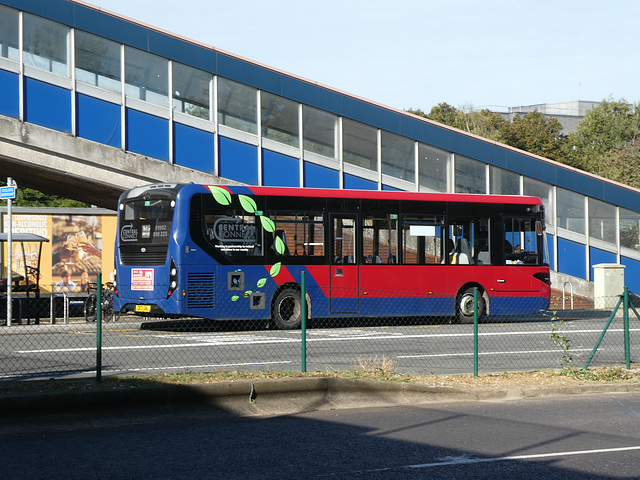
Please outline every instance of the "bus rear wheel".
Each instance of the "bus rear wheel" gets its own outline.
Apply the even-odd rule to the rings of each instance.
[[[286,330],[299,328],[301,324],[301,298],[300,291],[293,288],[287,288],[278,294],[273,304],[273,320],[277,329]]]
[[[474,321],[474,288],[469,288],[457,297],[456,305],[457,321],[461,324],[472,324]],[[478,290],[477,300],[478,314],[478,321],[485,312],[485,301],[480,290]]]

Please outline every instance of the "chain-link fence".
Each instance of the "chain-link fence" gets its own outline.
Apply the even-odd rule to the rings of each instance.
[[[309,317],[302,330],[295,322],[302,312],[299,291],[295,291],[289,300],[276,303],[275,294],[258,300],[263,308],[252,308],[253,297],[218,302],[217,319],[185,318],[168,319],[129,313],[112,313],[112,290],[102,289],[99,304],[96,293],[32,295],[14,294],[12,320],[6,320],[6,296],[0,298],[0,378],[6,380],[95,376],[99,365],[101,375],[226,370],[347,370],[376,364],[400,374],[440,374],[512,371],[584,366],[623,365],[629,360],[634,361],[640,324],[634,306],[635,295],[623,295],[599,300],[602,304],[583,300],[571,302],[555,298],[549,311],[530,314],[497,315],[498,311],[527,311],[527,299],[520,297],[498,301],[492,297],[487,305],[480,294],[477,310],[480,315],[477,333],[473,321],[458,314],[420,315],[438,304],[443,312],[453,312],[458,299],[418,296],[406,292],[368,291],[350,304],[360,313],[335,315],[330,318],[320,318],[318,304],[308,303]],[[276,314],[291,322],[296,328],[282,329],[270,318]],[[308,298],[321,298],[326,290],[316,286],[308,290]],[[627,304],[629,322],[626,330],[624,312]]]

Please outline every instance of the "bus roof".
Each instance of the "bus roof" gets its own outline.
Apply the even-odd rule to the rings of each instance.
[[[531,196],[511,195],[466,194],[458,193],[439,193],[395,191],[352,190],[308,188],[253,186],[219,185],[204,185],[224,188],[233,194],[281,196],[315,197],[365,199],[410,200],[419,201],[484,203],[494,204],[535,205],[542,205],[540,198]]]

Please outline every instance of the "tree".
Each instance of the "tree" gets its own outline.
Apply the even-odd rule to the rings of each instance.
[[[500,141],[500,132],[505,121],[499,113],[492,112],[487,109],[479,110],[475,110],[472,105],[467,106],[462,109],[458,109],[446,103],[441,103],[432,108],[428,115],[419,109],[416,110],[410,109],[409,112],[452,127],[486,138],[496,141]]]
[[[460,113],[456,108],[446,103],[440,103],[432,108],[428,115],[426,117],[434,121],[457,128],[459,124],[458,122]]]
[[[470,133],[499,142],[503,141],[502,131],[508,123],[499,113],[489,111],[488,109],[476,110],[470,105],[458,114],[458,128]]]
[[[606,176],[606,168],[603,162],[613,151],[624,151],[624,147],[635,140],[638,135],[640,124],[639,108],[622,99],[618,101],[606,100],[585,113],[585,118],[581,120],[576,130],[569,135],[569,143],[571,147],[569,162],[574,166],[590,172]]]
[[[39,207],[89,207],[90,205],[86,203],[53,195],[43,193],[33,189],[19,187],[16,192],[16,197],[13,201],[12,205],[18,207],[28,206]],[[6,182],[0,182],[1,185],[6,185]]]
[[[605,177],[615,181],[629,185],[636,188],[640,188],[640,144],[637,142],[632,142],[622,147],[614,149],[609,155],[600,162],[601,170],[605,173]]]
[[[537,111],[529,112],[522,116],[518,115],[513,118],[512,122],[505,122],[501,131],[503,143],[528,152],[558,161],[563,161],[566,154],[566,150],[567,138],[562,133],[563,126],[554,118],[547,118],[541,113]]]

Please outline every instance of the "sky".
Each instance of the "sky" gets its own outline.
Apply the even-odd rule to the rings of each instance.
[[[179,35],[339,90],[399,109],[420,109],[426,112],[443,101],[455,107],[506,111],[508,107],[579,100],[598,101],[605,99],[624,100],[634,103],[640,101],[640,29],[637,25],[640,14],[640,2],[633,0],[326,0],[319,1],[299,0],[83,0],[91,4]]]

